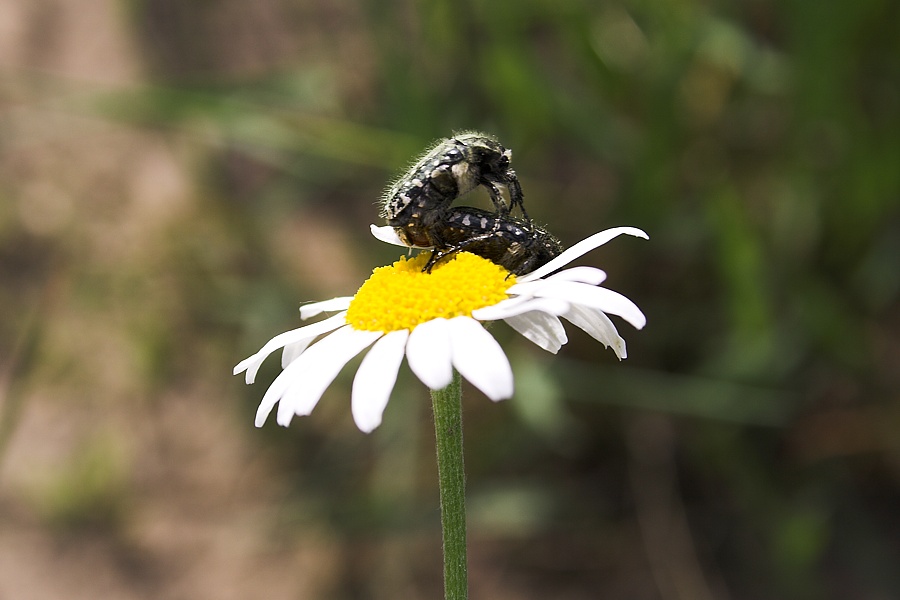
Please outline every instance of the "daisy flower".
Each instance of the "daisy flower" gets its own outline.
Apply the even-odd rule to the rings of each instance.
[[[357,427],[368,434],[380,424],[404,356],[414,374],[433,391],[450,385],[454,369],[494,402],[513,395],[513,374],[507,356],[483,324],[500,320],[545,350],[555,353],[568,341],[561,318],[582,329],[622,359],[626,357],[626,345],[609,316],[615,314],[639,330],[647,323],[644,314],[630,299],[600,285],[607,276],[600,268],[581,266],[559,270],[587,252],[622,234],[648,239],[646,233],[633,227],[618,227],[596,233],[578,243],[535,271],[518,277],[484,258],[465,252],[435,265],[430,274],[422,271],[429,257],[428,251],[377,269],[355,294],[301,306],[301,319],[337,311],[332,317],[278,335],[234,368],[234,374],[245,372],[246,384],[252,384],[263,361],[273,352],[282,348],[282,371],[264,394],[256,415],[256,426],[261,427],[277,403],[276,422],[286,427],[295,415],[308,416],[346,363],[368,348],[352,384],[351,411]],[[371,226],[374,235],[383,241],[403,245],[392,228]]]

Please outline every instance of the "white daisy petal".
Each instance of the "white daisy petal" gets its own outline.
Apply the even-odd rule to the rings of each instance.
[[[569,309],[569,303],[562,299],[556,298],[534,298],[524,297],[505,300],[495,305],[472,311],[472,317],[480,321],[500,320],[533,311],[540,311],[555,315],[561,315]]]
[[[515,296],[502,300],[494,305],[478,309],[472,311],[472,317],[480,321],[489,321],[502,319],[509,314],[517,314],[522,311],[517,308],[533,300],[533,299],[527,296]]]
[[[298,342],[285,345],[282,351],[282,355],[281,364],[282,368],[285,368],[305,351],[312,342],[314,338],[308,338]]]
[[[532,281],[542,277],[562,267],[586,253],[606,243],[617,236],[624,234],[649,239],[648,235],[641,230],[633,227],[616,227],[599,232],[577,243],[543,266],[528,274],[518,278],[520,282]]]
[[[605,288],[596,287],[574,282],[561,281],[552,285],[544,286],[536,292],[536,296],[562,298],[573,304],[580,304],[622,317],[637,329],[641,329],[646,323],[646,318],[639,308],[630,300],[621,294]]]
[[[397,378],[400,365],[402,361],[409,333],[406,329],[390,332],[376,342],[363,359],[353,382],[351,400],[351,411],[357,427],[365,433],[369,433],[381,424],[382,416]]]
[[[572,305],[569,311],[561,316],[583,330],[606,347],[611,347],[617,356],[621,360],[627,357],[626,345],[624,339],[619,335],[615,326],[606,314],[598,309],[577,305]]]
[[[545,278],[521,283],[517,283],[507,289],[507,293],[513,297],[531,297],[538,295],[537,292],[549,285],[555,285],[556,283],[565,281],[585,284],[595,286],[606,280],[606,273],[602,270],[591,267],[583,267],[579,266],[564,270],[553,274]]]
[[[294,414],[302,416],[310,415],[326,388],[330,385],[347,362],[382,336],[382,332],[357,330],[347,326],[334,332],[311,347],[289,366],[300,365],[280,400],[277,415],[277,423],[287,426]]]
[[[479,322],[469,317],[457,317],[449,320],[449,326],[453,365],[459,373],[492,400],[497,401],[511,397],[513,393],[513,376],[510,364],[500,345],[484,328]]]
[[[452,377],[452,359],[449,326],[447,319],[438,318],[418,325],[412,331],[407,342],[406,349],[407,362],[415,375],[430,389],[442,389],[451,383]]]
[[[297,373],[302,369],[302,363],[299,359],[293,362],[279,374],[267,390],[262,399],[256,413],[255,422],[255,427],[262,427],[275,404],[279,401]]]
[[[431,247],[414,246],[410,246],[402,241],[394,228],[390,226],[377,226],[371,223],[370,227],[370,231],[375,238],[388,244],[400,246],[406,248],[429,248]]]
[[[558,317],[538,310],[508,317],[505,320],[512,328],[540,347],[554,354],[567,342],[567,337],[563,326]]]
[[[393,227],[389,226],[377,226],[371,223],[370,227],[370,231],[375,238],[386,243],[399,246],[408,247],[401,240]]]
[[[351,295],[347,297],[337,297],[329,300],[301,305],[300,312],[301,319],[307,319],[322,313],[348,309],[353,298]]]
[[[641,329],[645,326],[647,321],[646,317],[637,305],[627,297],[617,292],[606,288],[599,287],[594,289],[596,294],[600,299],[601,306],[597,306],[605,313],[616,315],[621,317],[637,329]]]
[[[274,351],[288,344],[298,343],[318,336],[338,328],[345,324],[344,316],[347,312],[342,312],[322,321],[315,323],[277,335],[264,345],[258,352],[244,360],[234,367],[233,374],[237,374],[246,370],[245,380],[248,385],[253,383],[260,366],[267,356]]]
[[[523,283],[519,282],[510,287],[506,291],[506,293],[515,298],[524,298],[533,297],[536,291],[545,285],[545,280],[537,280]]]
[[[555,281],[574,281],[592,285],[598,285],[607,279],[606,273],[600,269],[586,266],[576,266],[553,274],[544,279],[548,282]]]

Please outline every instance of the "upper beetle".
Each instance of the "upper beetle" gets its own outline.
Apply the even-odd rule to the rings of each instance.
[[[425,247],[442,246],[441,231],[449,213],[450,207],[455,199],[479,186],[486,187],[498,215],[505,216],[518,206],[525,221],[530,223],[524,208],[522,190],[515,172],[510,166],[511,152],[492,136],[478,132],[464,132],[438,141],[430,148],[387,190],[382,199],[381,214],[407,245]],[[509,206],[505,205],[499,186],[507,187],[510,199]]]

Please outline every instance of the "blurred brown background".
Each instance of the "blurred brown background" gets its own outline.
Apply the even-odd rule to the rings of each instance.
[[[441,591],[440,534],[428,396],[404,366],[381,428],[366,437],[349,418],[350,365],[310,417],[254,429],[254,409],[279,366],[270,358],[254,387],[231,375],[232,366],[275,334],[299,325],[299,303],[353,293],[372,268],[399,256],[368,234],[383,187],[430,141],[459,129],[486,129],[512,148],[531,214],[569,244],[605,227],[630,224],[649,231],[651,242],[621,238],[584,258],[609,272],[609,286],[636,300],[649,317],[642,333],[619,323],[630,353],[623,363],[573,328],[561,354],[551,357],[499,325],[495,330],[515,364],[517,396],[496,406],[471,389],[465,398],[471,580],[473,599],[884,599],[900,597],[900,8],[890,1],[598,2],[352,2],[348,1],[0,0],[0,599],[435,598]]]

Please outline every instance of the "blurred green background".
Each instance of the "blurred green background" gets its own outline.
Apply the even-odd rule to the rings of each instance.
[[[581,1],[410,2],[178,0],[5,0],[0,12],[0,597],[29,598],[435,598],[442,590],[438,504],[428,394],[404,366],[382,426],[368,437],[354,428],[349,410],[350,365],[310,417],[254,429],[255,406],[279,368],[273,357],[249,388],[230,369],[276,333],[299,326],[299,303],[353,293],[370,271],[400,255],[368,234],[383,187],[430,141],[463,128],[490,131],[512,150],[530,214],[570,245],[595,231],[620,224],[642,227],[651,241],[620,238],[583,259],[608,271],[608,285],[641,305],[650,323],[641,333],[618,321],[630,354],[623,362],[572,327],[569,344],[554,358],[500,325],[494,329],[515,364],[517,397],[497,405],[468,389],[465,404],[472,598],[501,599],[884,599],[900,597],[900,49],[900,4],[886,0],[701,2]]]

